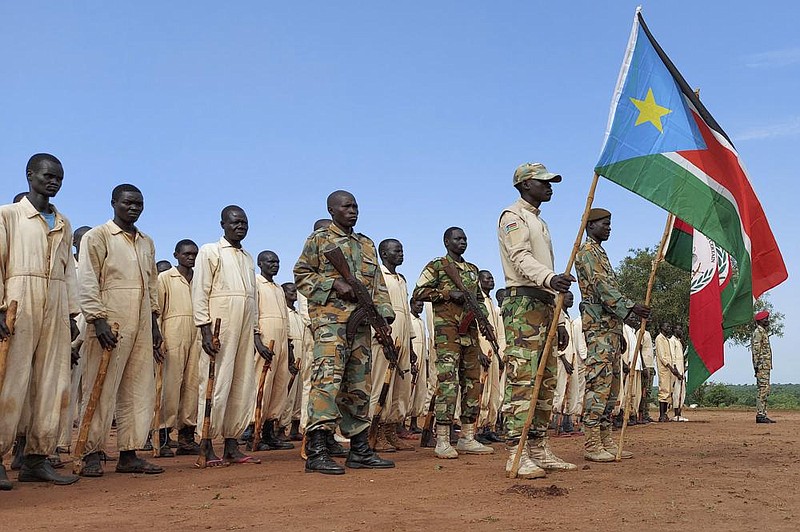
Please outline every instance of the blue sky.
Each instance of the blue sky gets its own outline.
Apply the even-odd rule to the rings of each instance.
[[[326,194],[340,187],[354,192],[362,208],[358,229],[377,241],[394,236],[405,244],[407,260],[401,268],[412,285],[425,262],[442,253],[441,234],[450,225],[462,225],[471,241],[466,258],[502,277],[494,228],[501,209],[517,198],[510,179],[516,165],[537,160],[565,176],[543,213],[552,230],[558,267],[565,265],[606,127],[610,100],[630,30],[636,2],[408,2],[396,3],[294,2],[115,2],[5,2],[1,8],[2,88],[0,162],[3,199],[25,189],[24,165],[30,155],[43,150],[61,157],[67,176],[56,203],[76,225],[97,225],[110,218],[109,193],[115,184],[130,181],[144,190],[146,207],[139,226],[156,240],[159,258],[170,258],[175,241],[187,237],[201,243],[219,239],[219,210],[232,202],[246,208],[252,227],[245,246],[252,252],[274,249],[284,262],[278,279],[286,281],[314,220],[325,215]],[[737,145],[783,252],[791,279],[772,292],[772,302],[787,315],[786,337],[774,340],[774,382],[800,382],[800,359],[795,356],[798,288],[792,277],[798,262],[798,225],[790,210],[796,203],[790,187],[800,163],[800,106],[800,45],[795,26],[800,10],[794,2],[700,2],[644,2],[644,15],[655,36]],[[614,211],[614,232],[606,248],[615,265],[631,248],[656,244],[667,214],[610,182],[601,181],[595,203]],[[752,382],[752,366],[746,349],[728,349],[726,366],[714,378],[728,382]]]

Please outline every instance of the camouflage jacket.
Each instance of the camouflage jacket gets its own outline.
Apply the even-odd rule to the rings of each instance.
[[[465,287],[476,299],[482,314],[489,316],[484,304],[483,296],[478,283],[478,269],[475,265],[465,261],[459,262],[453,260],[449,257],[440,257],[428,263],[423,270],[412,295],[415,300],[432,303],[434,319],[434,334],[438,336],[442,334],[453,334],[467,314],[463,305],[450,301],[450,292],[459,291],[444,269],[447,260],[454,264],[459,273]],[[467,333],[460,343],[466,345],[477,345],[477,324],[474,320]]]
[[[333,223],[329,227],[316,230],[307,238],[302,252],[293,270],[297,290],[307,298],[309,316],[312,328],[333,323],[345,324],[356,307],[356,303],[339,298],[336,292],[332,289],[335,279],[342,278],[323,253],[338,246],[342,251],[354,276],[365,285],[381,315],[387,318],[395,318],[385,280],[378,264],[376,249],[372,240],[362,234],[354,232],[348,234]]]
[[[602,246],[591,238],[587,238],[576,255],[575,266],[584,307],[582,315],[582,322],[584,333],[590,330],[612,332],[622,335],[623,320],[634,306],[634,302],[623,295],[619,288],[615,273]]]
[[[772,354],[769,339],[769,334],[766,328],[760,325],[756,325],[752,335],[751,346],[753,362],[753,367],[756,372],[760,369],[772,369]]]

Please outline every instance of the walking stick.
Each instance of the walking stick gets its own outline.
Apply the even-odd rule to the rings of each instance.
[[[547,361],[551,355],[553,341],[556,333],[559,318],[563,308],[563,294],[559,293],[556,297],[554,313],[548,332],[543,350],[539,361],[533,389],[527,416],[514,457],[511,469],[508,474],[509,478],[516,478],[520,467],[521,452],[527,441],[528,432],[532,423]],[[576,255],[580,245],[594,197],[599,178],[599,174],[595,173],[592,180],[588,194],[578,233],[564,272],[568,275],[573,266]]]
[[[78,475],[82,468],[83,455],[87,444],[89,431],[100,396],[102,393],[112,353],[114,348],[105,348],[102,354],[98,371],[94,381],[91,393],[86,405],[75,448],[73,472]],[[115,321],[111,326],[111,333],[118,339],[120,325]]]
[[[156,364],[156,394],[154,410],[153,426],[152,433],[153,457],[160,457],[160,449],[162,444],[160,436],[161,406],[162,401],[163,379],[163,361]]]
[[[196,466],[201,469],[205,468],[207,464],[206,448],[210,443],[210,427],[215,377],[215,357],[209,355],[209,362],[207,384],[205,396],[204,415],[201,437],[201,449],[196,462]],[[219,350],[221,346],[220,340],[221,318],[216,318],[212,336],[212,343],[215,349]]]
[[[655,257],[651,266],[651,270],[648,282],[644,305],[649,307],[651,300],[652,292],[658,265],[663,259],[664,250],[674,220],[674,216],[671,212],[667,218],[663,234]],[[619,462],[622,458],[623,444],[629,416],[623,415],[623,422],[619,438],[618,449],[615,460]],[[634,355],[640,351],[647,321],[643,317],[637,335]],[[630,403],[633,385],[626,388],[625,399],[622,404],[624,406]],[[631,371],[634,371],[632,366]]]
[[[2,388],[7,368],[7,359],[11,341],[11,336],[1,341],[0,342],[0,391]],[[14,334],[18,304],[16,300],[11,300],[8,305],[6,312],[6,325],[11,335]]]
[[[255,451],[261,440],[261,427],[263,423],[262,417],[264,388],[267,375],[272,363],[269,363],[265,360],[260,374],[256,402],[254,421],[255,423],[252,445],[252,449]],[[268,350],[274,353],[273,349],[275,343],[274,339],[269,341]]]

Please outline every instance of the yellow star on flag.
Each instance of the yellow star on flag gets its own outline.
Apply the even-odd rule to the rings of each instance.
[[[672,112],[672,110],[657,104],[654,98],[652,88],[649,88],[646,96],[644,100],[638,100],[634,98],[630,98],[631,102],[636,106],[639,111],[635,126],[648,122],[655,126],[661,132],[663,132],[663,127],[661,121],[662,117]]]

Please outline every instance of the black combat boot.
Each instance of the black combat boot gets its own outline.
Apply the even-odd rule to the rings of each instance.
[[[69,485],[79,481],[79,476],[70,474],[62,475],[58,474],[47,459],[47,455],[35,455],[31,454],[25,456],[18,477],[18,482],[49,482],[58,485]]]
[[[5,467],[0,460],[0,491],[6,491],[11,490],[13,486],[11,482],[8,478]]]
[[[326,446],[329,456],[334,457],[348,457],[348,452],[340,443],[336,441],[334,433],[331,431],[323,431],[325,434],[325,442]]]
[[[326,445],[326,435],[329,431],[319,429],[306,433],[306,451],[307,459],[305,465],[305,472],[316,472],[331,475],[341,475],[345,473],[345,469],[333,460],[328,453]]]
[[[659,417],[658,422],[668,422],[669,420],[667,413],[668,406],[667,402],[659,402]]]
[[[244,445],[249,443],[253,441],[254,435],[254,423],[249,423],[239,440],[239,445]]]
[[[395,464],[393,461],[382,459],[369,447],[368,440],[368,428],[360,433],[350,438],[350,450],[345,465],[351,468],[381,469],[394,468]]]
[[[303,438],[299,431],[299,427],[300,421],[298,420],[293,420],[291,423],[289,438],[290,441],[302,441]]]
[[[632,414],[629,417],[628,421],[628,425],[631,426],[638,425],[639,423],[636,416]]]
[[[267,444],[269,450],[284,450],[293,449],[294,445],[291,443],[286,441],[282,441],[277,438],[275,431],[276,420],[265,420],[262,432],[262,442]]]
[[[762,423],[766,424],[770,423],[774,423],[776,422],[772,420],[765,415],[767,414],[757,414],[756,417],[756,423]]]
[[[159,429],[159,444],[160,442],[159,455],[161,457],[173,457],[176,455],[169,445],[169,434],[172,429],[166,428],[163,429]]]
[[[200,445],[195,440],[195,435],[196,427],[192,426],[189,426],[179,429],[178,436],[178,449],[175,451],[177,455],[200,455]]]
[[[14,443],[12,451],[12,456],[11,469],[15,471],[19,471],[23,465],[24,457],[24,451],[26,444],[26,435],[18,435]]]

